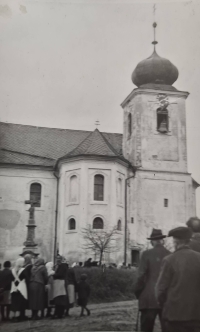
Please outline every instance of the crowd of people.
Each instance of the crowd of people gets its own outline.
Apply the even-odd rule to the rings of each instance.
[[[200,332],[200,219],[195,217],[189,219],[185,226],[178,227],[169,231],[168,236],[172,237],[175,249],[173,253],[169,252],[164,245],[165,236],[160,229],[153,229],[149,239],[152,245],[152,249],[146,250],[142,253],[137,274],[137,278],[134,290],[136,296],[139,300],[140,324],[140,332],[153,332],[156,317],[159,316],[162,332]],[[74,268],[70,268],[63,256],[58,256],[55,267],[52,262],[45,263],[41,257],[33,263],[30,255],[26,255],[17,259],[13,268],[8,260],[4,264],[4,268],[0,273],[0,293],[1,321],[10,321],[10,311],[13,312],[12,321],[23,321],[27,319],[26,310],[31,310],[32,314],[31,319],[35,320],[50,317],[54,319],[69,316],[69,311],[76,302],[81,308],[80,316],[84,316],[84,311],[90,316],[90,311],[87,307],[91,287],[87,284],[87,274],[81,274],[79,282],[77,282]],[[72,266],[89,267],[94,266],[90,257],[84,264],[77,263]],[[123,262],[121,268],[128,268]],[[138,324],[136,324],[136,330],[138,330]],[[114,264],[113,269],[118,267]]]
[[[135,287],[135,295],[139,300],[140,324],[140,331],[145,332],[153,332],[155,320],[157,316],[159,316],[162,332],[200,332],[200,219],[193,217],[188,220],[186,226],[175,228],[169,231],[168,236],[173,238],[175,250],[172,254],[164,246],[164,239],[167,235],[163,235],[161,230],[157,229],[153,229],[151,236],[148,238],[151,242],[153,248],[143,252],[139,265],[137,281]],[[138,320],[135,330],[138,330]]]
[[[55,267],[52,262],[45,263],[42,258],[37,259],[33,264],[32,261],[32,257],[28,254],[17,259],[13,268],[11,268],[11,263],[8,261],[4,262],[4,269],[0,273],[0,295],[1,317],[2,321],[10,321],[10,311],[12,311],[12,321],[17,322],[26,320],[30,318],[26,316],[26,310],[31,310],[32,314],[31,319],[35,320],[42,319],[45,317],[50,317],[53,319],[69,316],[69,310],[73,307],[76,302],[81,308],[80,316],[84,316],[84,311],[86,311],[87,315],[90,315],[90,311],[87,307],[88,300],[90,293],[90,287],[86,280],[88,275],[84,274],[81,274],[79,283],[77,280],[73,268],[70,268],[64,258],[60,255],[57,259]]]

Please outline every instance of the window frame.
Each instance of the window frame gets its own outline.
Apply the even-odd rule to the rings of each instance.
[[[169,207],[169,199],[168,198],[164,198],[164,207],[167,208]]]
[[[80,185],[80,168],[79,168],[72,170],[72,169],[65,171],[65,205],[68,206],[75,205],[79,205],[80,203],[81,188]],[[70,184],[71,186],[70,180],[72,176],[76,176],[77,178],[77,200],[74,202],[70,201]]]
[[[120,176],[118,176],[117,179],[117,205],[119,206],[123,206],[123,197],[124,199],[123,192],[123,178]],[[119,191],[120,188],[120,193]]]
[[[68,220],[68,231],[76,231],[76,219],[74,217],[70,217]],[[74,220],[72,221],[74,221],[75,228],[71,228],[70,221]]]
[[[97,216],[93,218],[92,225],[92,229],[96,231],[103,230],[104,228],[104,222],[103,218],[99,216]],[[101,228],[94,228],[94,223],[96,219],[100,219],[102,221],[102,225],[103,227]]]
[[[128,138],[129,139],[132,135],[132,113],[130,112],[128,112],[128,115],[127,120],[128,118],[127,124]]]
[[[93,201],[96,202],[104,202],[105,200],[105,176],[103,174],[99,173],[98,173],[94,175],[93,190]],[[101,194],[96,192],[97,186],[100,186],[100,189],[102,186],[102,199],[96,199],[95,194],[97,193],[99,195]],[[103,179],[103,180],[102,184],[98,183],[95,183],[95,178],[97,178],[98,177]]]
[[[169,113],[167,108],[166,107],[163,111],[161,107],[159,107],[158,109],[157,107],[156,114],[156,126],[157,132],[162,133],[160,134],[165,134],[169,133]],[[159,127],[162,121],[161,119],[159,123],[158,118],[161,116],[165,116],[166,118],[166,132],[163,132],[159,130]]]
[[[68,200],[70,205],[73,205],[74,203],[74,205],[79,203],[79,190],[78,175],[76,174],[71,174],[69,177],[69,195]],[[71,200],[71,193],[72,185],[71,180],[72,178],[76,178],[77,184],[76,182],[77,188],[77,194],[76,201]]]
[[[34,199],[30,196],[34,194],[35,193],[31,191],[32,186],[35,185],[39,185],[40,187],[40,194],[39,205],[34,205],[35,208],[41,208],[42,204],[42,185],[41,183],[37,181],[34,181],[30,183],[29,190],[29,198],[30,200]]]
[[[118,219],[117,224],[117,231],[120,231],[121,233],[122,229],[122,223],[121,219]],[[120,224],[120,228],[119,226]]]

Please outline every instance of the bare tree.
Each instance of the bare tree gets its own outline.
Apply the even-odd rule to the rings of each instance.
[[[104,252],[105,253],[110,253],[118,251],[118,247],[116,241],[117,240],[120,233],[119,232],[116,227],[112,228],[111,230],[107,230],[99,229],[98,230],[92,229],[90,225],[88,225],[88,227],[82,229],[82,233],[84,240],[85,238],[85,243],[83,244],[83,248],[87,250],[93,251],[95,254],[99,254],[99,264],[101,265]]]

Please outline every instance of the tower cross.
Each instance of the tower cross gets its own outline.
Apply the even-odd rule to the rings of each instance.
[[[153,23],[154,33],[154,41],[152,43],[154,46],[154,52],[155,50],[156,43],[157,45],[158,43],[156,40],[156,31],[157,23],[155,22]]]
[[[100,121],[98,120],[96,120],[95,123],[96,128],[98,128],[99,125],[100,127]]]

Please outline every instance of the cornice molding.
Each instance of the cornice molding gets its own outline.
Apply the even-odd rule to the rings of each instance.
[[[148,95],[154,95],[160,93],[169,95],[173,96],[182,97],[185,99],[187,99],[189,92],[184,91],[180,91],[176,90],[176,91],[158,89],[154,90],[156,89],[138,88],[136,89],[134,89],[125,99],[121,104],[121,106],[123,109],[126,105],[128,103],[132,100],[134,96],[139,95],[145,94]]]

